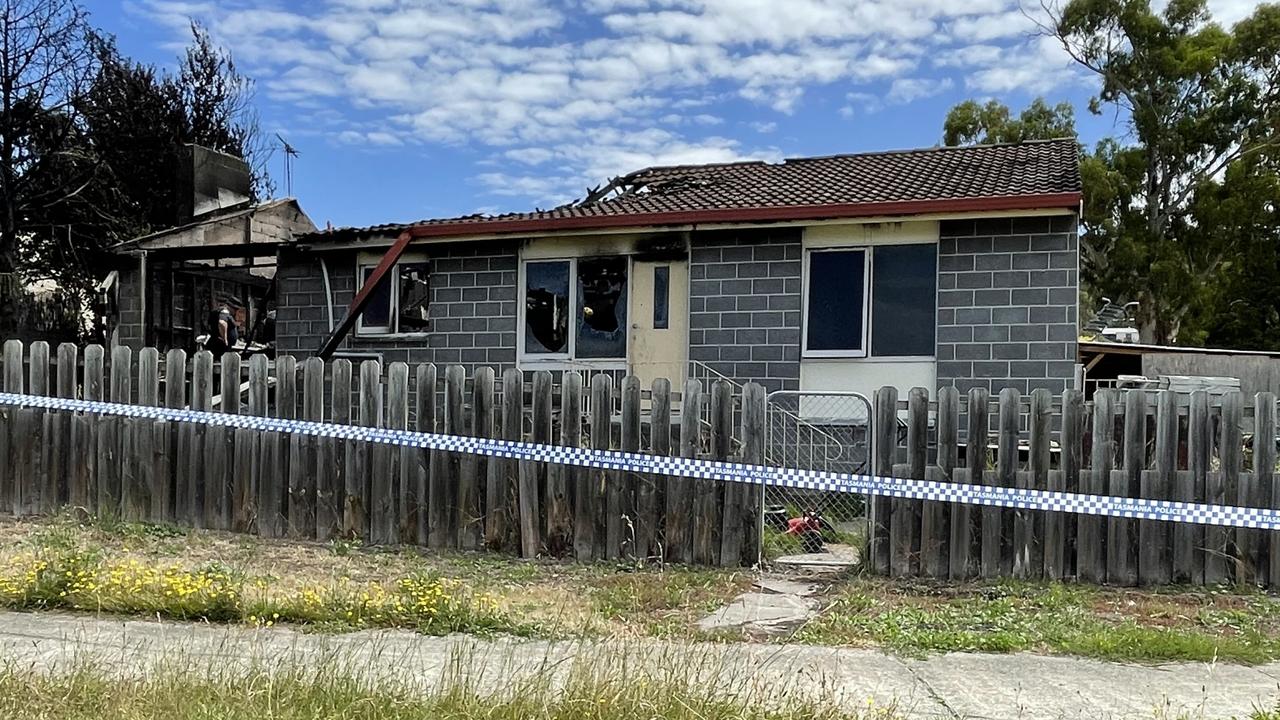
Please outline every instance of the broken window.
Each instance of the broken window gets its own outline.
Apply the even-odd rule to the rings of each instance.
[[[557,261],[553,262],[534,262],[526,264],[525,343],[525,352],[531,354],[568,354],[568,323],[570,296],[570,261]]]
[[[582,259],[578,263],[578,302],[580,321],[578,325],[575,356],[579,358],[626,358],[627,258],[623,257]]]
[[[566,359],[626,359],[628,260],[625,256],[530,262],[525,264],[524,354],[539,356],[556,355]]]
[[[421,333],[429,330],[429,309],[430,303],[429,262],[420,261],[401,263],[392,268],[390,277],[376,288],[362,312],[358,324],[357,333],[368,335],[378,334]],[[372,276],[375,265],[361,265],[360,272],[361,287]]]
[[[397,331],[402,333],[425,332],[429,327],[429,312],[430,296],[429,267],[427,262],[404,263],[399,266],[397,316]]]

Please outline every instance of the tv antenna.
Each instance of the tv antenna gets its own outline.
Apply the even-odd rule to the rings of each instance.
[[[284,158],[286,193],[287,197],[293,197],[292,174],[292,164],[293,158],[300,156],[300,152],[295,148],[278,133],[274,134],[283,147],[285,157]]]

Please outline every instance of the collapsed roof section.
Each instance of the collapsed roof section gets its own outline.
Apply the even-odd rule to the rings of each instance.
[[[647,168],[615,179],[588,192],[585,199],[549,210],[497,215],[473,215],[358,228],[337,228],[300,237],[308,243],[391,235],[410,230],[415,237],[448,237],[577,229],[718,223],[788,221],[953,212],[1078,208],[1081,189],[1078,146],[1072,138],[1012,144],[939,148],[792,159],[780,163],[748,162]]]

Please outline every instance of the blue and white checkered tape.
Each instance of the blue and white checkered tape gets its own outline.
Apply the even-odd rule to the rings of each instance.
[[[253,416],[0,392],[0,405],[5,405],[187,423],[379,443],[389,445],[618,471],[664,475],[813,490],[1034,510],[1270,530],[1280,530],[1280,510],[1136,498],[1128,498],[1046,490],[979,485],[775,467],[617,451],[567,447],[520,441],[480,438]]]

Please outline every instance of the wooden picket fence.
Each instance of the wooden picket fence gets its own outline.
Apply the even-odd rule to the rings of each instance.
[[[21,516],[53,513],[66,506],[127,519],[313,540],[352,536],[374,544],[405,544],[582,559],[647,558],[720,566],[754,565],[759,554],[759,488],[690,478],[599,470],[275,432],[0,406],[0,508]],[[463,368],[336,360],[224,356],[144,349],[60,346],[52,358],[48,343],[7,341],[1,357],[4,391],[401,429],[764,464],[766,395],[760,385],[688,381],[679,393],[662,379],[643,389],[636,378],[595,374],[586,388],[579,374],[476,369],[469,379]],[[1247,404],[1242,395],[1100,390],[1089,404],[1080,393],[970,391],[913,389],[903,401],[894,388],[882,388],[875,397],[874,465],[879,475],[1278,509],[1275,395],[1260,392]],[[1268,531],[877,497],[869,500],[868,570],[876,573],[961,580],[1002,577],[1067,579],[1123,585],[1247,583],[1280,586],[1280,537]]]
[[[1276,396],[1259,392],[1248,406],[1238,391],[1224,394],[1099,390],[1087,405],[1081,392],[1070,389],[1057,399],[1044,389],[1023,397],[1014,388],[1001,391],[995,404],[985,389],[970,390],[961,416],[962,395],[954,388],[943,388],[932,402],[926,389],[913,389],[903,404],[894,388],[884,388],[876,396],[877,467],[896,476],[977,484],[1280,509],[1280,489],[1276,469]],[[1280,532],[898,499],[877,498],[871,501],[870,565],[874,571],[895,576],[923,576],[956,580],[1000,577],[1066,579],[1121,585],[1246,583],[1280,587]]]
[[[20,516],[54,513],[64,505],[122,518],[281,537],[324,539],[352,536],[374,544],[415,544],[433,548],[488,549],[530,556],[542,554],[586,560],[629,557],[723,566],[753,565],[758,557],[758,491],[741,484],[571,467],[277,432],[0,406],[0,507]],[[60,345],[52,359],[48,344],[7,341],[3,349],[3,390],[10,392],[487,437],[759,463],[763,461],[765,393],[759,385],[749,384],[739,392],[722,380],[705,389],[693,379],[677,394],[664,379],[642,389],[638,378],[595,375],[586,389],[579,373],[532,373],[530,382],[516,369],[498,379],[491,368],[479,367],[468,381],[462,366],[437,367],[365,360],[356,368],[347,360],[250,357],[244,368],[240,356],[228,352],[217,363],[210,353],[159,352],[116,347]]]

